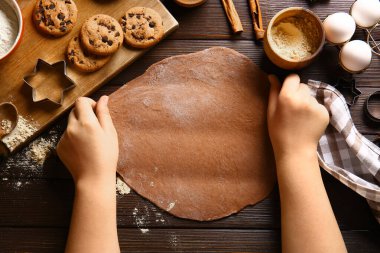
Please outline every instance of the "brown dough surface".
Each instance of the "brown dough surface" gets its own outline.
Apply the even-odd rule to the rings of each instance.
[[[197,53],[169,58],[155,64],[148,69],[145,74],[128,83],[110,96],[110,111],[119,136],[120,156],[118,166],[118,171],[128,185],[141,195],[175,216],[202,221],[218,219],[237,212],[246,206],[262,200],[272,191],[275,181],[275,170],[273,153],[267,130],[266,117],[269,87],[267,76],[248,58],[230,49],[217,47],[208,49]]]

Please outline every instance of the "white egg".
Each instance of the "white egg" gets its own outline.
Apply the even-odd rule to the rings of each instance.
[[[362,71],[366,69],[370,65],[372,57],[372,51],[370,47],[366,42],[359,40],[353,40],[344,45],[341,50],[340,55],[340,62],[344,68],[348,71],[353,73]]]
[[[340,12],[329,15],[324,21],[323,24],[326,34],[326,39],[330,42],[334,43],[335,44],[340,44],[350,40],[354,33],[356,29],[356,25],[354,19],[348,14],[343,12]]]
[[[380,4],[379,0],[358,0],[352,5],[351,10],[351,14],[354,19],[356,23],[359,27],[368,28],[373,26],[380,21]]]

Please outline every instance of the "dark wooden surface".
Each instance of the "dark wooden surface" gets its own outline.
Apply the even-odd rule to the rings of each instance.
[[[118,196],[118,221],[120,242],[123,252],[279,252],[281,244],[280,239],[280,223],[278,190],[276,189],[269,197],[255,206],[248,207],[239,213],[218,221],[201,223],[176,218],[160,210],[149,202],[132,192],[124,196]],[[54,154],[49,157],[42,166],[27,157],[27,147],[0,165],[0,252],[63,252],[69,224],[74,190],[70,175]],[[180,23],[179,30],[99,90],[93,97],[97,98],[103,94],[110,94],[126,82],[141,74],[153,63],[170,56],[197,51],[213,46],[224,46],[232,48],[248,56],[268,73],[275,73],[283,77],[287,73],[273,66],[264,55],[261,45],[254,42],[247,0],[234,0],[245,30],[242,35],[232,35],[219,0],[210,0],[203,6],[193,9],[185,9],[177,6],[170,0],[164,2]],[[359,196],[327,174],[323,173],[324,182],[346,243],[350,252],[380,252],[380,227],[374,219],[364,199]],[[353,119],[359,131],[372,140],[379,134],[380,126],[368,122],[363,115],[363,105],[366,95],[380,88],[380,58],[374,57],[371,67],[364,73],[355,77],[359,87],[363,93],[359,100],[351,109]],[[304,6],[313,10],[323,19],[329,14],[338,11],[348,11],[352,1],[340,0],[325,1],[309,6],[305,0],[277,1],[261,0],[265,24],[277,11],[290,6]],[[343,75],[337,66],[337,49],[327,46],[318,61],[309,67],[299,72],[304,82],[309,78],[334,83],[338,77]],[[64,116],[50,130],[45,132],[40,138],[57,139],[65,128],[66,121]],[[364,33],[360,31],[354,37],[364,38]],[[150,230],[143,234],[141,228]]]

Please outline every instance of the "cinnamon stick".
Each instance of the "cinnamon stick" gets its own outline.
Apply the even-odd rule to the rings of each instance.
[[[238,33],[243,31],[243,28],[241,23],[240,18],[235,8],[234,4],[232,0],[222,0],[223,5],[226,13],[229,20],[234,33]]]
[[[254,29],[255,33],[255,36],[257,40],[260,40],[264,38],[265,30],[263,27],[262,14],[260,6],[259,0],[249,0],[249,3],[252,16]]]

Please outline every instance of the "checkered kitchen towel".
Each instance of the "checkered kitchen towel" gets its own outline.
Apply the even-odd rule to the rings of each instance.
[[[345,100],[341,93],[331,86],[321,82],[309,80],[308,84],[317,100],[327,108],[330,114],[330,123],[325,133],[320,140],[318,150],[320,166],[341,182],[365,198],[366,198],[371,208],[376,219],[380,224],[380,148],[360,134],[354,125],[348,108]]]

